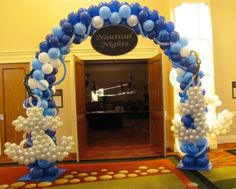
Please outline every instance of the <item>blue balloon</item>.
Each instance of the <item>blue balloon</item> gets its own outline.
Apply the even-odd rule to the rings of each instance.
[[[55,36],[51,36],[49,40],[49,43],[50,47],[55,47],[56,48],[60,46],[60,42],[58,38]]]
[[[33,89],[33,91],[32,91],[34,95],[36,95],[40,98],[44,97],[43,96],[43,93],[40,89],[36,88],[37,89]]]
[[[206,95],[206,90],[204,88],[202,91],[202,95]],[[208,111],[209,110],[205,111],[208,112]]]
[[[187,70],[188,72],[195,73],[197,69],[197,68],[196,64],[190,64],[190,65]]]
[[[48,108],[44,110],[44,115],[47,116],[54,116],[54,112],[53,109],[49,108]]]
[[[199,78],[201,78],[201,80],[204,76],[204,72],[203,71],[199,71],[198,74]]]
[[[52,30],[53,35],[54,35],[59,38],[63,38],[62,37],[64,34],[61,27],[57,26],[58,27],[54,27]]]
[[[48,108],[55,108],[55,106],[56,106],[54,101],[53,100],[49,100],[48,103]]]
[[[207,144],[207,139],[203,137],[199,139],[196,141],[196,144],[198,147],[205,146],[206,142]]]
[[[57,131],[53,131],[48,129],[45,131],[45,135],[46,134],[51,137],[51,138],[55,136],[56,132]]]
[[[40,79],[41,81],[44,77],[44,73],[40,70],[35,70],[33,73],[33,78],[39,81]]]
[[[159,15],[158,11],[154,10],[150,12],[150,19],[154,22],[155,22],[159,19]]]
[[[83,24],[88,25],[91,23],[91,19],[92,19],[88,11],[83,11],[80,15],[80,20]]]
[[[194,126],[194,120],[190,114],[186,115],[181,118],[181,121],[187,129],[191,128],[192,129],[196,128]]]
[[[82,41],[82,36],[75,35],[74,38],[73,43],[76,44],[80,44]]]
[[[61,42],[63,46],[64,46],[68,45],[69,41],[70,43],[71,37],[67,35],[65,35],[61,38]]]
[[[155,31],[150,31],[152,32],[148,33],[148,38],[153,40],[156,36],[157,35]],[[166,48],[165,47],[165,49],[166,49]]]
[[[183,82],[181,83],[180,84],[180,89],[182,90],[186,90],[184,89],[188,86]]]
[[[38,160],[37,163],[40,168],[44,169],[48,167],[50,166],[48,165],[50,165],[48,161],[44,160]]]
[[[105,2],[100,2],[102,3],[99,3],[98,7],[101,8],[101,7],[105,6],[109,7],[109,3]]]
[[[62,47],[60,50],[60,51],[62,55],[66,55],[70,53],[70,48],[68,47]]]
[[[98,6],[92,5],[88,8],[88,11],[91,17],[94,17],[99,15],[99,10]]]
[[[48,36],[47,34],[45,38],[47,43],[48,45],[49,43],[49,42],[51,38],[51,37],[55,36],[52,34],[48,34]]]
[[[105,21],[105,19],[109,19],[111,16],[111,11],[109,7],[105,6],[104,6],[100,8],[99,11],[99,16],[103,18]]]
[[[171,31],[170,37],[170,41],[173,42],[177,42],[180,38],[180,36],[178,32],[174,31],[172,33]]]
[[[171,54],[170,59],[174,62],[179,62],[181,59],[181,55],[179,54]]]
[[[32,178],[41,178],[43,175],[43,170],[37,167],[34,167],[30,169],[30,174]]]
[[[173,32],[173,31],[175,27],[173,22],[168,22],[165,24],[165,28],[169,33]]]
[[[47,99],[50,98],[53,93],[50,91],[46,90],[44,91],[43,92],[43,98]]]
[[[131,6],[131,14],[138,16],[140,12],[142,9],[139,3],[132,3]]]
[[[49,176],[56,175],[58,172],[58,168],[55,166],[53,166],[48,168],[44,171],[45,173],[45,174]]]
[[[182,58],[180,62],[180,65],[184,67],[189,67],[190,64],[189,59],[190,58]]]
[[[38,59],[34,59],[31,64],[33,69],[37,70],[41,70],[42,69],[42,65],[43,65]]]
[[[176,79],[177,82],[180,83],[184,81],[182,80],[184,80],[182,76],[177,76]]]
[[[41,107],[44,107],[42,108],[47,109],[48,108],[48,104],[47,100],[43,99],[41,101]]]
[[[195,162],[194,158],[192,157],[190,157],[186,155],[186,156],[183,157],[182,162],[185,167],[190,167],[194,166]]]
[[[60,50],[57,48],[50,48],[48,52],[50,58],[53,59],[58,59],[60,56]]]
[[[157,37],[158,41],[163,42],[168,42],[169,40],[169,38],[170,34],[165,30],[161,30],[158,35],[158,39]]]
[[[76,13],[72,12],[68,15],[67,19],[68,17],[68,22],[73,25],[74,25],[78,22],[77,15]]]
[[[194,55],[190,55],[188,58],[190,64],[195,64],[196,63],[196,59]]]
[[[38,58],[38,57],[41,52],[39,51],[38,50],[35,54],[35,58],[39,59]]]
[[[208,159],[207,155],[204,155],[202,156],[198,158],[197,157],[196,163],[198,166],[203,167],[207,166],[209,163],[209,157]]]
[[[119,14],[120,13],[115,12],[113,13],[112,14],[109,20],[110,20],[111,23],[115,25],[119,24],[121,21],[122,20]]]
[[[182,47],[187,46],[189,42],[187,38],[182,37],[181,39],[180,37],[179,43],[180,43]]]
[[[48,43],[45,41],[44,41],[40,43],[39,46],[41,52],[48,52],[49,48]]]
[[[59,23],[61,27],[65,22],[66,22],[68,21],[64,18],[65,19],[61,19]]]
[[[58,73],[58,68],[53,68],[53,70],[52,74],[54,74],[54,75]]]
[[[112,12],[119,12],[119,10],[120,6],[121,6],[119,1],[115,0],[112,0],[109,4],[109,6]]]
[[[158,32],[164,29],[165,25],[165,19],[161,17],[155,22],[155,31]],[[168,33],[167,30],[166,32]]]
[[[177,43],[173,43],[170,48],[170,49],[172,52],[178,54],[176,53],[180,53],[182,47],[180,43],[176,42]]]
[[[85,35],[85,34],[87,30],[86,26],[82,23],[77,23],[74,27],[74,31],[77,35],[81,35],[81,36]]]
[[[46,76],[45,74],[45,78],[44,76],[45,80],[47,80],[49,84],[53,84],[56,80],[56,76],[53,74],[47,74]]]
[[[168,44],[161,44],[160,47],[162,50],[169,49],[170,47],[170,45]]]
[[[147,11],[141,10],[138,15],[138,18],[139,22],[143,23],[144,22],[149,19],[149,15]]]
[[[70,25],[70,23],[66,21],[66,23],[65,21],[62,25],[62,29],[65,35],[67,35],[71,36],[73,33],[73,27],[71,23]]]
[[[164,51],[165,55],[170,56],[171,56],[171,52],[170,49],[165,49]]]
[[[151,32],[154,28],[154,22],[152,20],[148,20],[143,23],[143,27],[144,31],[149,32]]]
[[[192,80],[193,74],[189,72],[188,72],[184,75],[183,80],[183,82],[187,84],[188,83]]]
[[[119,13],[122,19],[123,18],[128,18],[131,14],[131,10],[130,6],[126,5],[122,5],[119,9]]]

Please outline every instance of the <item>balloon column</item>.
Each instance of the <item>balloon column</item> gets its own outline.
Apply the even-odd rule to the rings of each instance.
[[[29,98],[25,100],[24,105],[26,109],[28,118],[19,117],[13,123],[17,131],[23,130],[27,135],[26,139],[19,145],[7,143],[5,152],[9,157],[18,162],[29,166],[30,170],[29,176],[31,179],[36,178],[43,178],[49,175],[53,176],[59,172],[54,162],[61,161],[67,155],[73,143],[71,137],[63,137],[61,144],[57,144],[55,133],[56,129],[62,125],[57,114],[58,112],[55,103],[52,99],[53,93],[53,87],[63,81],[66,75],[66,67],[64,62],[65,56],[70,53],[70,48],[72,44],[79,44],[85,40],[95,32],[103,27],[110,25],[121,25],[133,29],[137,35],[141,35],[154,41],[164,52],[169,58],[178,75],[176,79],[179,84],[180,90],[179,94],[181,99],[177,112],[178,116],[176,116],[173,122],[173,129],[181,144],[181,148],[186,155],[181,162],[182,167],[187,167],[193,169],[203,168],[208,168],[209,163],[207,155],[207,145],[206,134],[210,132],[206,122],[207,104],[204,96],[206,91],[201,88],[201,79],[204,75],[200,70],[200,66],[201,62],[197,53],[188,48],[188,40],[180,36],[173,23],[168,21],[155,10],[151,10],[136,3],[129,4],[125,2],[120,2],[116,0],[109,2],[103,2],[98,5],[93,5],[86,9],[82,8],[75,12],[71,12],[66,18],[61,20],[58,26],[54,27],[51,33],[46,36],[45,40],[39,44],[39,51],[36,53],[35,58],[32,62],[32,71],[26,76],[25,85],[28,92]],[[219,120],[216,125],[223,123],[230,125],[233,115],[226,111],[219,116]],[[55,77],[61,64],[64,69],[64,76],[57,82]]]

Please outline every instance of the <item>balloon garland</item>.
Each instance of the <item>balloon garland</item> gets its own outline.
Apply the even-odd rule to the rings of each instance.
[[[179,164],[179,168],[185,168],[194,170],[203,169],[209,169],[210,165],[207,153],[208,147],[206,136],[209,134],[222,134],[231,125],[233,116],[229,111],[225,111],[220,114],[211,128],[208,127],[206,116],[208,109],[211,100],[205,96],[205,91],[201,86],[201,78],[205,76],[200,69],[201,61],[197,53],[188,48],[188,40],[180,36],[172,22],[166,21],[164,17],[159,15],[158,11],[150,10],[146,7],[142,7],[137,3],[121,3],[117,0],[113,0],[109,3],[103,2],[97,6],[93,5],[86,9],[80,9],[76,12],[71,12],[66,19],[62,19],[58,26],[54,27],[51,34],[47,35],[44,41],[39,44],[39,50],[36,54],[35,58],[32,62],[32,71],[26,75],[25,82],[25,86],[28,92],[29,98],[25,100],[23,105],[26,109],[28,118],[18,117],[13,123],[17,132],[23,130],[27,135],[26,139],[20,145],[7,143],[5,145],[6,149],[4,153],[18,163],[28,165],[29,169],[29,180],[37,179],[42,180],[49,176],[53,177],[59,173],[55,163],[57,161],[62,161],[67,155],[73,144],[71,137],[62,137],[62,142],[58,145],[55,137],[56,129],[63,125],[57,115],[58,111],[52,97],[54,93],[53,87],[63,81],[66,75],[65,56],[70,53],[70,48],[72,44],[80,44],[96,31],[107,25],[124,25],[134,30],[136,34],[152,40],[160,47],[169,58],[177,74],[176,80],[179,84],[179,92],[180,100],[173,123],[172,129],[179,140],[182,151],[186,154]],[[56,82],[56,76],[58,69],[62,64],[64,69],[64,74],[61,80]]]

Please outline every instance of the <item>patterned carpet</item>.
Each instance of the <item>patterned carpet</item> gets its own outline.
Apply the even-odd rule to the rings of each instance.
[[[180,157],[175,156],[169,156],[171,157],[155,159],[153,158],[134,160],[121,160],[117,162],[112,161],[89,163],[88,162],[82,163],[69,163],[59,164],[59,167],[68,170],[59,178],[53,182],[42,182],[38,183],[34,182],[31,183],[27,182],[17,182],[17,179],[27,173],[27,168],[24,166],[4,166],[0,167],[0,189],[11,188],[43,188],[74,189],[78,188],[83,189],[132,189],[154,189],[158,188],[163,189],[182,189],[186,188],[191,189],[219,189],[229,189],[236,188],[236,166],[227,166],[214,168],[210,171],[203,171],[199,172],[195,171],[186,171],[175,169]]]

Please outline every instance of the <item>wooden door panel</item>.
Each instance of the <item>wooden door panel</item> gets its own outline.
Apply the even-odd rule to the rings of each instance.
[[[85,77],[84,67],[84,63],[83,61],[76,58],[75,65],[75,71],[76,91],[76,97],[77,117],[77,127],[78,145],[80,157],[82,155],[83,151],[87,148],[88,144],[87,139],[87,133],[86,116],[85,111],[86,113],[85,100],[85,81],[84,77]]]
[[[153,147],[161,154],[159,155],[164,155],[165,153],[165,147],[164,118],[164,111],[163,106],[164,108],[163,97],[163,88],[162,67],[161,58],[160,54],[149,61],[149,88],[150,100],[149,104],[150,108],[150,142]]]
[[[0,122],[1,130],[1,150],[3,153],[4,147],[4,143],[8,141],[18,143],[22,142],[23,132],[16,132],[14,126],[12,126],[12,121],[16,119],[19,115],[25,116],[25,111],[23,108],[22,104],[23,102],[26,98],[26,92],[23,84],[23,80],[25,76],[29,70],[29,64],[4,64],[0,65],[0,71],[1,75],[0,84],[1,85],[0,90],[0,114],[4,114],[4,120]]]

